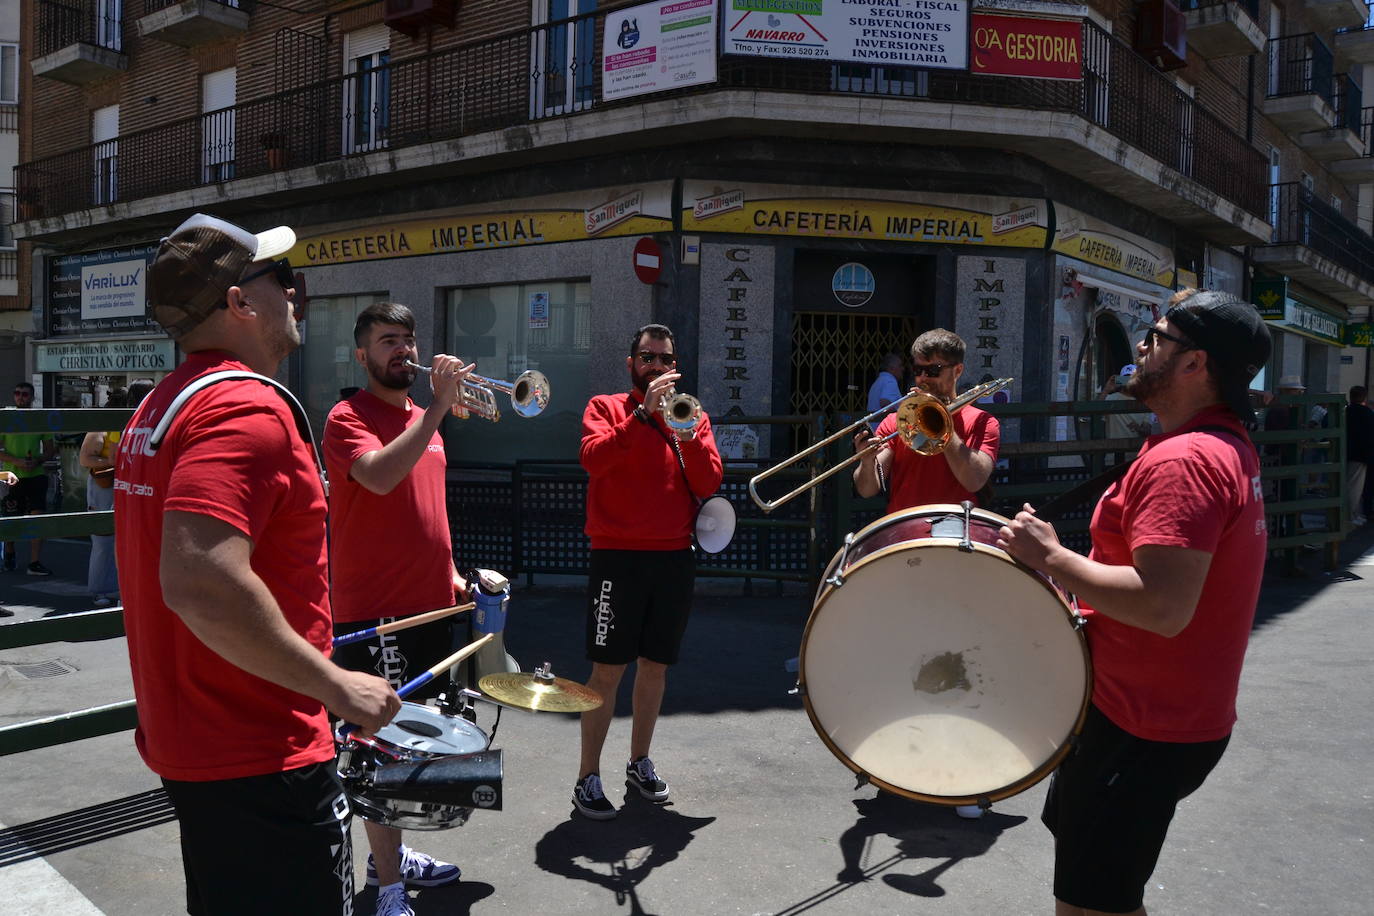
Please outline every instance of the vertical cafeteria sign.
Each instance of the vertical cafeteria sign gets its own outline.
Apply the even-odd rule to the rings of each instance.
[[[968,69],[969,57],[969,0],[726,0],[726,54],[827,60],[933,69]]]
[[[602,95],[605,101],[716,81],[717,31],[715,14],[716,0],[658,0],[654,2],[608,13],[603,40],[602,67]]]

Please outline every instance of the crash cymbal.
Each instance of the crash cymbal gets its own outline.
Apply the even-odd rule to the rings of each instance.
[[[517,672],[488,674],[480,679],[479,686],[484,693],[496,702],[528,710],[573,713],[584,712],[602,706],[602,698],[592,690],[578,683],[552,675],[548,662],[533,673]]]

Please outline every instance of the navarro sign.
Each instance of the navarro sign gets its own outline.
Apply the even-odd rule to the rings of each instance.
[[[1080,80],[1082,76],[1082,20],[1046,19],[998,15],[979,11],[971,15],[971,30],[973,35],[971,72],[978,74],[1011,76],[1061,80]]]

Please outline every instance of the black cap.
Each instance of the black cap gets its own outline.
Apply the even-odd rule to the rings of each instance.
[[[1249,383],[1268,361],[1272,347],[1269,329],[1254,306],[1229,293],[1214,291],[1201,291],[1186,298],[1170,309],[1165,316],[1171,326],[1208,354],[1216,370],[1222,398],[1243,422],[1254,423],[1256,418],[1248,398]]]

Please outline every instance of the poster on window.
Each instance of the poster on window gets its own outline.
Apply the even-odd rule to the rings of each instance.
[[[606,101],[715,81],[717,49],[716,0],[659,0],[607,14],[602,53],[602,96]]]
[[[724,54],[818,60],[928,69],[968,69],[969,57],[969,0],[725,0]]]
[[[549,327],[549,295],[547,291],[533,292],[529,293],[528,328],[533,329],[545,329]]]
[[[49,337],[111,333],[161,333],[161,329],[146,313],[146,271],[157,248],[149,245],[48,257],[48,287],[46,301],[46,324]]]

